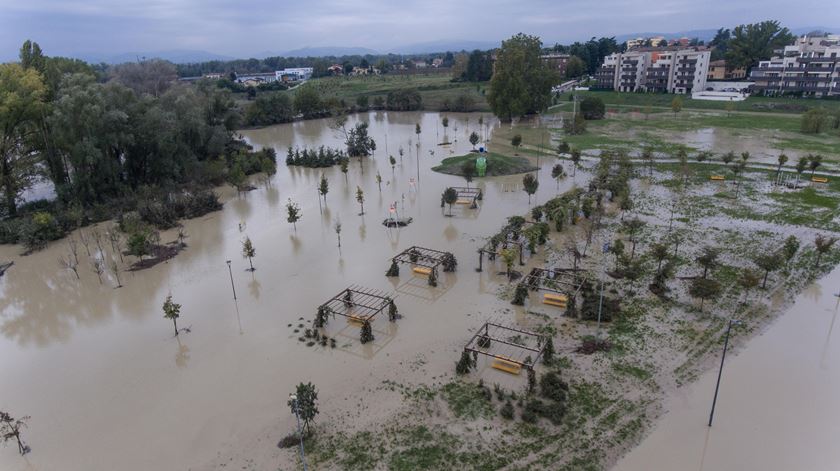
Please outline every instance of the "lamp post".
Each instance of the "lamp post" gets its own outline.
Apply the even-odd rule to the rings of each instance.
[[[300,441],[300,453],[304,471],[308,470],[307,469],[304,450],[303,437],[301,429],[297,398],[295,394],[290,394],[289,398],[293,405],[297,421],[297,425],[298,433]]]
[[[725,340],[724,345],[719,372],[716,385],[715,392],[711,409],[708,426],[711,427],[712,425],[715,409],[722,373],[725,358],[728,346],[728,342],[730,334],[731,329],[733,325],[740,325],[742,322],[739,320],[729,319],[728,325],[725,336]]]
[[[232,273],[231,264],[231,260],[227,260],[226,262],[229,270],[231,285],[233,293],[234,300],[237,300]]]

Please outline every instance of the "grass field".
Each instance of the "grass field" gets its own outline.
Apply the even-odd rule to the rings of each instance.
[[[412,75],[393,75],[350,77],[333,77],[311,80],[308,84],[316,87],[321,93],[324,98],[334,97],[354,105],[358,96],[366,96],[372,101],[376,97],[385,98],[389,92],[396,90],[416,90],[421,94],[423,110],[438,111],[443,110],[443,104],[446,99],[451,101],[463,95],[469,96],[474,102],[474,111],[490,111],[486,99],[487,83],[473,83],[451,82],[451,77],[446,74],[414,74]]]
[[[830,111],[840,111],[840,100],[811,99],[803,98],[773,97],[749,97],[745,100],[740,102],[731,102],[735,111],[770,112],[793,113],[799,114],[811,108],[822,107]],[[579,97],[594,96],[602,99],[609,110],[610,106],[638,107],[638,111],[643,112],[646,106],[655,107],[664,107],[670,109],[671,103],[675,96],[670,94],[638,93],[626,93],[611,91],[583,91],[577,93]],[[681,96],[684,109],[725,110],[728,102],[700,100],[694,100],[686,96]],[[559,103],[567,102],[570,94],[566,93],[560,96]]]

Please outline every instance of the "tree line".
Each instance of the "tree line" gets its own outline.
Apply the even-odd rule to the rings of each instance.
[[[172,194],[196,195],[200,190],[238,176],[263,170],[274,160],[273,153],[255,153],[243,142],[234,137],[233,131],[242,121],[229,92],[205,81],[192,86],[177,83],[174,65],[163,61],[148,61],[112,67],[104,77],[84,62],[45,56],[37,43],[27,41],[21,49],[20,62],[0,65],[0,208],[0,241],[13,242],[32,235],[33,213],[43,214],[35,222],[47,227],[46,236],[54,237],[82,224],[110,218],[156,201],[166,204]],[[22,195],[38,181],[49,181],[55,193],[55,199],[20,205]],[[217,202],[209,206],[208,211],[218,207]]]

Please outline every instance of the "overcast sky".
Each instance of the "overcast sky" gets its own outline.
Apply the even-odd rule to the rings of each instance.
[[[244,58],[263,51],[283,51],[309,46],[358,46],[381,50],[392,50],[400,46],[437,40],[470,40],[497,41],[520,31],[541,36],[547,44],[584,40],[593,35],[606,36],[645,31],[671,32],[727,26],[773,18],[792,28],[808,26],[840,27],[840,2],[836,0],[801,0],[794,2],[779,0],[657,0],[650,2],[619,0],[354,0],[299,0],[292,2],[279,0],[0,0],[0,59],[14,58],[22,41],[28,38],[38,42],[48,55],[66,55],[76,53],[118,54],[126,52],[195,49]]]

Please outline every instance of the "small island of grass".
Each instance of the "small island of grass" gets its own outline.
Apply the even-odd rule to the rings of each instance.
[[[464,176],[464,163],[482,156],[487,159],[487,165],[486,176],[500,176],[524,173],[538,170],[538,167],[532,164],[527,158],[521,157],[513,157],[489,152],[484,154],[470,153],[465,155],[447,158],[443,160],[440,165],[432,168],[433,171],[451,175]]]

